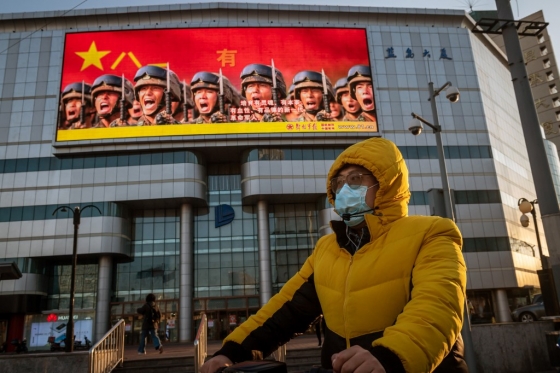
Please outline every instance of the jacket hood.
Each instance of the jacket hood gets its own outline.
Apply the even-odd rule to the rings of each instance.
[[[327,179],[327,194],[330,203],[334,206],[335,196],[330,187],[330,180],[335,177],[340,169],[349,164],[362,166],[369,170],[379,182],[379,187],[375,199],[375,215],[381,216],[385,223],[391,222],[397,219],[408,215],[408,204],[410,197],[408,178],[408,170],[401,153],[394,143],[386,139],[380,138],[371,138],[351,146],[339,155],[330,168]]]

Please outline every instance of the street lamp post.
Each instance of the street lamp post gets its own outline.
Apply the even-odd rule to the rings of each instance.
[[[74,209],[68,206],[60,206],[55,209],[52,215],[54,216],[59,210],[63,212],[70,210],[73,214],[73,223],[74,227],[73,242],[73,251],[72,258],[71,277],[70,296],[69,313],[69,317],[66,329],[65,350],[67,352],[73,352],[74,346],[74,323],[73,319],[74,313],[75,287],[75,278],[77,262],[77,237],[81,216],[81,212],[90,207],[95,208],[101,214],[99,208],[93,205],[86,205],[80,210],[79,206],[74,207]]]
[[[432,128],[433,132],[436,137],[436,144],[440,169],[446,216],[448,218],[455,221],[454,213],[445,160],[445,155],[441,137],[441,133],[442,129],[439,123],[438,113],[435,99],[444,89],[446,97],[451,103],[455,103],[459,101],[460,95],[459,90],[448,81],[443,86],[434,91],[434,83],[429,81],[429,90],[432,115],[434,123],[431,123],[417,114],[413,112],[411,114],[413,118],[410,123],[409,130],[415,136],[420,135],[423,130],[422,123]],[[465,344],[465,359],[471,373],[476,373],[476,361],[474,353],[468,309],[465,299],[464,315],[463,316],[464,320],[461,333]]]
[[[524,198],[520,198],[518,201],[518,205],[519,209],[523,214],[520,219],[520,221],[523,227],[529,227],[529,220],[525,214],[530,213],[532,216],[536,234],[537,242],[541,264],[543,270],[548,267],[546,259],[543,255],[542,248],[538,226],[536,217],[535,204],[539,204],[537,199],[530,201]]]

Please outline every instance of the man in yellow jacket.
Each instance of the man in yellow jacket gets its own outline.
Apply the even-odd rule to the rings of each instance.
[[[451,220],[438,217],[408,216],[409,189],[407,168],[399,150],[392,142],[381,138],[373,138],[348,147],[333,163],[327,178],[327,196],[343,220],[330,222],[334,233],[321,238],[303,266],[269,302],[225,339],[222,348],[200,369],[204,373],[212,373],[219,367],[269,354],[288,341],[295,333],[304,331],[314,319],[323,313],[326,325],[321,361],[323,368],[332,369],[336,372],[415,373],[427,372],[464,373],[468,372],[462,353],[461,331],[466,285],[466,268],[461,251],[462,239],[458,228]]]

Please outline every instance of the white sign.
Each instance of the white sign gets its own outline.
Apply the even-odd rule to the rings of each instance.
[[[208,320],[208,327],[212,328],[213,326],[214,328],[214,320]]]

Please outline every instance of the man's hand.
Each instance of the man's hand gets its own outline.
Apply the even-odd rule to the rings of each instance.
[[[200,370],[201,373],[214,373],[220,369],[220,368],[232,365],[232,361],[227,357],[223,355],[218,355],[206,361],[201,367]]]
[[[331,359],[334,372],[339,373],[386,373],[386,371],[378,360],[368,351],[359,346],[353,346],[334,355],[332,355]]]

